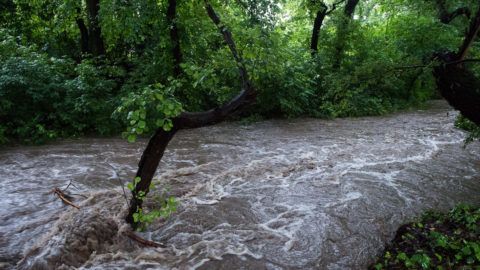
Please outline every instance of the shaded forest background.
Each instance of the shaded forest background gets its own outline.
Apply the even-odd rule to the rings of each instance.
[[[0,0],[0,142],[41,143],[53,138],[89,135],[113,135],[122,133],[132,142],[139,135],[148,135],[160,126],[167,130],[172,128],[172,118],[184,111],[202,111],[219,106],[236,95],[242,83],[238,79],[238,62],[233,60],[221,34],[207,15],[203,1],[177,0],[156,1],[92,0],[81,1],[67,0]],[[210,2],[223,21],[233,35],[238,51],[257,93],[256,102],[236,117],[247,117],[252,120],[263,118],[308,116],[327,118],[355,116],[379,115],[421,104],[428,99],[438,97],[432,70],[437,63],[432,56],[442,51],[456,51],[461,44],[471,17],[476,12],[477,0],[339,0],[335,1],[305,0],[292,1],[278,0],[228,0]],[[480,58],[478,46],[473,45],[469,58]],[[479,69],[474,62],[467,65],[478,76]]]

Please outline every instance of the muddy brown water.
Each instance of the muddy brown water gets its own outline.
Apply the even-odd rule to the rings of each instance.
[[[127,238],[121,233],[128,228],[122,222],[126,203],[119,185],[132,178],[145,141],[131,145],[120,139],[91,139],[69,140],[43,146],[0,149],[0,268],[13,269],[310,269],[364,269],[391,239],[400,225],[413,219],[427,209],[445,210],[461,202],[480,205],[480,143],[474,143],[463,149],[464,133],[452,127],[456,114],[443,102],[431,102],[429,109],[404,112],[384,117],[373,117],[327,121],[314,119],[276,120],[245,125],[229,123],[179,133],[168,148],[157,175],[159,185],[177,195],[180,207],[170,220],[153,223],[142,236],[166,244],[165,248],[142,247]],[[72,181],[69,192],[89,197],[75,196],[75,202],[81,206],[81,211],[64,205],[50,193],[53,188],[66,186]]]

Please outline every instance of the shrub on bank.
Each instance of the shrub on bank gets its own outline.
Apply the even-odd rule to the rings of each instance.
[[[464,205],[460,205],[449,212],[445,214],[434,212],[428,212],[422,216],[419,221],[404,225],[400,227],[394,240],[386,249],[384,253],[369,269],[479,269],[480,265],[480,208]]]
[[[464,117],[465,116],[460,115],[457,119],[455,123],[455,126],[460,129],[467,131],[468,133],[467,137],[465,141],[467,144],[475,140],[480,138],[480,127],[471,121]]]
[[[50,139],[80,135],[92,133],[102,135],[117,134],[121,125],[111,121],[111,115],[119,102],[118,93],[118,85],[113,67],[87,60],[77,64],[72,59],[50,57],[34,46],[26,46],[21,44],[18,37],[11,36],[0,29],[0,144],[7,143],[9,139],[25,143],[43,143]]]

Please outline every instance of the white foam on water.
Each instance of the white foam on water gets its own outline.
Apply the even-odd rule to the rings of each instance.
[[[343,119],[332,121],[305,119],[260,122],[244,129],[235,123],[182,132],[174,139],[161,164],[156,182],[160,188],[169,187],[178,197],[179,211],[167,221],[159,221],[149,226],[147,233],[140,234],[143,238],[165,243],[165,248],[142,247],[121,234],[128,228],[123,221],[126,204],[118,184],[119,179],[124,182],[133,177],[138,156],[145,142],[136,145],[110,139],[106,140],[71,142],[40,148],[13,149],[0,153],[0,172],[7,181],[0,183],[1,202],[9,208],[19,209],[19,213],[0,212],[7,218],[0,222],[0,259],[8,258],[11,269],[21,257],[25,258],[18,267],[34,266],[47,268],[112,269],[118,268],[145,269],[214,269],[215,265],[228,266],[230,255],[239,258],[241,264],[259,263],[269,269],[355,269],[368,264],[401,223],[407,221],[426,208],[445,209],[456,202],[467,201],[480,204],[477,194],[480,190],[479,144],[475,144],[464,151],[462,147],[463,133],[453,128],[454,113],[446,117],[447,107],[438,111],[412,112],[378,118]],[[79,211],[65,206],[49,193],[51,188],[66,186],[72,179],[77,189],[68,190],[90,196],[87,200],[75,196],[75,202],[83,208]],[[14,238],[8,234],[21,225],[21,229]]]

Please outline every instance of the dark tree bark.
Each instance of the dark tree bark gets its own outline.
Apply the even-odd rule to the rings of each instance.
[[[359,2],[359,0],[348,0],[345,6],[344,10],[344,14],[347,18],[352,19],[356,8]]]
[[[479,3],[479,7],[475,16],[471,21],[463,42],[456,56],[457,60],[459,61],[464,60],[469,50],[473,44],[473,43],[478,35],[480,28],[480,5]]]
[[[77,8],[77,16],[76,21],[78,28],[79,26],[80,34],[80,38],[81,52],[84,53],[90,53],[89,46],[89,37],[88,30],[82,17],[80,8]]]
[[[177,16],[177,0],[169,0],[168,3],[167,13],[166,15],[168,24],[170,28],[170,37],[172,45],[173,67],[173,72],[175,77],[178,77],[182,73],[181,64],[183,60],[180,43],[176,16]]]
[[[242,109],[255,100],[256,92],[250,80],[242,58],[237,51],[236,46],[231,33],[222,23],[220,19],[209,2],[205,0],[205,7],[208,15],[221,33],[225,42],[228,46],[234,59],[237,64],[242,84],[242,90],[237,96],[222,106],[203,112],[186,112],[173,119],[173,129],[170,131],[166,131],[161,128],[157,130],[150,140],[142,155],[136,176],[142,180],[136,185],[132,193],[129,212],[125,220],[134,227],[138,226],[133,219],[133,215],[142,205],[143,201],[137,198],[137,194],[141,192],[148,193],[151,182],[159,163],[170,140],[172,139],[176,132],[182,129],[191,129],[214,124],[225,120],[229,115]]]
[[[338,69],[342,63],[343,55],[346,43],[346,40],[348,32],[348,27],[352,19],[356,8],[360,0],[347,0],[343,13],[344,17],[341,22],[338,28],[337,35],[336,45],[335,46],[333,68]]]
[[[446,0],[435,0],[436,5],[439,13],[439,18],[442,23],[447,24],[448,24],[456,18],[456,17],[465,15],[468,18],[470,18],[471,13],[469,8],[467,7],[461,7],[451,12],[448,12],[446,5]]]
[[[442,61],[442,64],[434,68],[434,75],[436,79],[437,86],[441,94],[453,107],[461,112],[468,119],[480,126],[480,81],[471,71],[467,69],[463,61],[477,36],[480,29],[480,2],[478,8],[476,15],[471,21],[463,42],[457,53],[450,52],[439,54],[435,57]]]
[[[470,71],[463,66],[465,65],[450,64],[446,63],[434,68],[434,75],[436,79],[437,86],[441,94],[449,103],[453,107],[461,112],[463,116],[480,126],[480,80]]]
[[[86,0],[87,7],[88,27],[88,44],[90,53],[95,56],[105,55],[105,48],[103,40],[101,34],[101,28],[99,24],[99,20],[100,0]]]
[[[312,57],[315,57],[318,52],[318,44],[320,33],[321,28],[323,24],[324,19],[336,9],[337,5],[345,1],[346,0],[342,0],[332,5],[333,6],[329,9],[322,1],[320,4],[320,10],[317,11],[312,31],[312,35],[311,39],[310,46]]]
[[[324,20],[327,15],[328,9],[326,5],[322,2],[321,4],[321,8],[318,12],[317,10],[316,16],[314,21],[314,25],[312,30],[311,45],[310,47],[312,56],[313,57],[317,54],[318,50],[318,42],[321,28]]]

